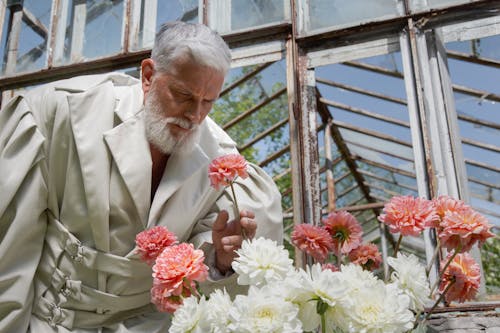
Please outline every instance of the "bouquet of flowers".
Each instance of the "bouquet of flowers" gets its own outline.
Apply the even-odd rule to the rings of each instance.
[[[479,266],[467,252],[476,242],[480,245],[488,238],[494,236],[486,219],[461,201],[445,196],[430,200],[405,196],[392,197],[378,219],[387,225],[391,233],[400,234],[393,256],[387,259],[392,272],[386,282],[372,273],[383,261],[375,243],[363,243],[361,226],[354,216],[344,211],[330,213],[319,226],[304,224],[296,225],[291,235],[293,244],[313,258],[316,263],[303,269],[294,267],[288,251],[274,241],[265,238],[245,239],[232,266],[239,284],[249,286],[248,293],[231,298],[225,290],[217,290],[206,296],[197,292],[196,283],[205,280],[208,268],[203,264],[203,254],[188,244],[177,244],[176,237],[161,226],[147,230],[137,236],[137,246],[144,260],[153,264],[152,302],[162,311],[174,313],[169,332],[308,332],[320,329],[324,332],[377,332],[391,333],[423,331],[428,316],[440,302],[463,302],[474,298],[479,288],[480,278]],[[426,228],[435,228],[439,241],[434,261],[444,248],[449,252],[441,263],[438,281],[429,287],[428,276],[432,261],[426,269],[416,256],[399,253],[402,236],[418,236]],[[210,177],[213,186],[231,186],[238,175],[246,177],[244,158],[228,156],[214,160],[210,168]],[[428,310],[432,298],[437,299],[433,306]]]

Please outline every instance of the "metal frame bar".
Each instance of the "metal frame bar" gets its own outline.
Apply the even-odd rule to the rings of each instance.
[[[373,91],[341,83],[326,79],[322,78],[317,78],[317,82],[330,86],[362,94],[368,96],[373,97],[391,102],[398,103],[396,104],[407,105],[406,100],[399,98],[390,96]]]
[[[286,87],[283,87],[274,93],[270,96],[262,100],[256,105],[240,114],[224,124],[223,123],[222,127],[225,131],[238,123],[243,120],[250,116],[254,113],[273,101],[278,98],[286,92]]]
[[[360,115],[379,120],[406,128],[410,127],[409,123],[392,117],[390,117],[370,111],[345,104],[338,102],[332,101],[322,97],[319,101],[329,106],[330,106],[350,112]]]

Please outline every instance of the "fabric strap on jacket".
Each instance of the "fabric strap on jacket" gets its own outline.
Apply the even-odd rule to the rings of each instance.
[[[62,223],[56,219],[49,212],[48,217],[48,225],[46,237],[46,243],[51,247],[55,246],[59,248],[54,250],[58,251],[62,250],[68,253],[75,262],[95,270],[126,277],[134,277],[146,273],[146,275],[150,275],[150,270],[147,265],[139,261],[131,260],[127,258],[109,253],[102,252],[84,245],[71,233],[70,233]]]
[[[44,294],[36,299],[33,308],[33,313],[53,326],[60,325],[69,329],[76,328],[95,328],[110,325],[141,314],[155,311],[154,307],[150,302],[150,290],[130,295],[116,295],[98,290],[70,277],[62,268],[40,264],[38,273],[38,277],[48,288]],[[47,254],[54,257],[54,262],[59,262],[60,256],[65,254],[72,259],[72,265],[83,265],[87,268],[97,271],[102,271],[119,276],[139,278],[151,276],[151,269],[143,263],[119,256],[102,252],[84,245],[59,221],[49,212],[46,239]],[[94,312],[93,309],[100,309]]]

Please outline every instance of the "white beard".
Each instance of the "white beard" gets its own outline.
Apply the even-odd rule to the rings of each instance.
[[[200,138],[200,132],[199,125],[193,124],[186,119],[173,117],[165,117],[158,102],[156,91],[151,90],[148,94],[145,104],[145,112],[144,117],[147,141],[153,145],[163,153],[169,155],[174,153],[182,155],[191,153],[198,142]],[[189,132],[178,138],[174,135],[167,124],[175,124],[186,129],[190,129]]]

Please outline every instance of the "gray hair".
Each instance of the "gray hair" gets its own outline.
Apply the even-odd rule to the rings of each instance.
[[[225,75],[230,68],[231,57],[229,48],[220,35],[206,26],[201,24],[195,24],[176,21],[178,22],[169,22],[162,25],[156,35],[154,47],[153,46],[151,57],[155,63],[155,67],[158,71],[163,72],[167,71],[170,64],[176,59],[186,55],[191,56],[196,63],[216,69]]]

